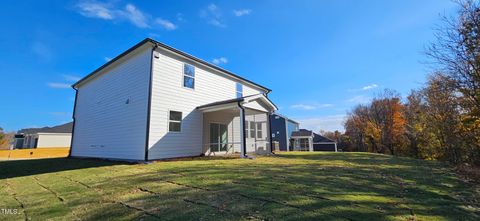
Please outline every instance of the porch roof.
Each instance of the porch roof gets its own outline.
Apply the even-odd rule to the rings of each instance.
[[[254,94],[256,95],[251,95],[238,98],[225,100],[211,103],[209,104],[198,106],[197,109],[198,109],[205,112],[226,109],[230,108],[235,107],[239,104],[241,105],[249,103],[254,101],[261,100],[267,106],[269,111],[273,111],[278,110],[276,106],[268,97],[263,94]]]

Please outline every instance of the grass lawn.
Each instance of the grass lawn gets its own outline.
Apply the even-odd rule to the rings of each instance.
[[[273,157],[260,157],[254,160],[218,158],[198,158],[190,160],[160,162],[149,164],[125,164],[91,160],[67,159],[63,158],[0,162],[0,209],[19,209],[16,215],[0,214],[0,220],[96,220],[100,219],[123,220],[317,220],[480,220],[479,186],[463,182],[446,166],[440,163],[364,153],[283,153]]]

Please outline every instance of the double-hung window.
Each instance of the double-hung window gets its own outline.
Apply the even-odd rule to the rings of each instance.
[[[184,63],[183,78],[183,85],[184,87],[194,89],[195,87],[195,68],[193,65],[185,64]]]
[[[243,86],[242,84],[237,82],[236,85],[236,97],[239,98],[243,97]]]
[[[256,123],[257,129],[257,139],[263,139],[263,132],[262,123],[258,122]]]
[[[182,112],[174,111],[170,111],[169,114],[169,132],[181,132],[181,126],[182,116]]]

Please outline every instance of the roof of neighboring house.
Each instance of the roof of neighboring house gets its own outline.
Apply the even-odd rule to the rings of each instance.
[[[303,129],[298,130],[300,131],[293,131],[291,135],[293,137],[308,136],[312,136],[313,132],[309,130]]]
[[[17,132],[17,134],[27,134],[46,133],[71,133],[72,131],[73,126],[73,122],[72,122],[52,127],[34,128],[30,128],[22,129]]]
[[[313,142],[315,143],[330,142],[334,143],[335,141],[321,135],[315,133],[309,130],[303,129],[298,130],[300,131],[294,131],[291,136],[294,137],[300,137],[313,136]]]
[[[271,115],[275,115],[283,118],[286,119],[291,122],[297,124],[298,124],[300,123],[296,121],[289,118],[284,115],[281,114],[277,112],[276,112]]]
[[[216,70],[227,74],[234,78],[236,78],[240,80],[256,86],[268,92],[272,91],[270,89],[263,86],[252,81],[246,79],[229,71],[210,63],[189,54],[157,41],[150,38],[147,38],[142,41],[138,43],[124,52],[103,65],[85,77],[80,80],[71,86],[74,88],[81,83],[85,81],[91,77],[119,59],[125,56],[131,52],[147,43],[150,43],[157,46],[178,54],[187,58],[195,61]]]

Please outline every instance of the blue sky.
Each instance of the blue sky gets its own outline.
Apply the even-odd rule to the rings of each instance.
[[[150,37],[225,68],[272,89],[271,98],[280,108],[280,112],[301,122],[302,127],[316,130],[343,130],[342,122],[347,111],[357,104],[366,102],[376,93],[386,88],[392,88],[405,95],[412,89],[420,87],[431,70],[425,64],[424,47],[433,40],[434,27],[440,23],[440,15],[455,13],[456,6],[449,0],[413,0],[391,1],[378,0],[268,1],[249,0],[237,1],[133,1],[113,0],[109,1],[13,1],[0,7],[0,87],[2,91],[0,111],[0,126],[7,130],[16,130],[26,127],[50,126],[71,121],[74,98],[74,91],[68,86],[146,37]]]

